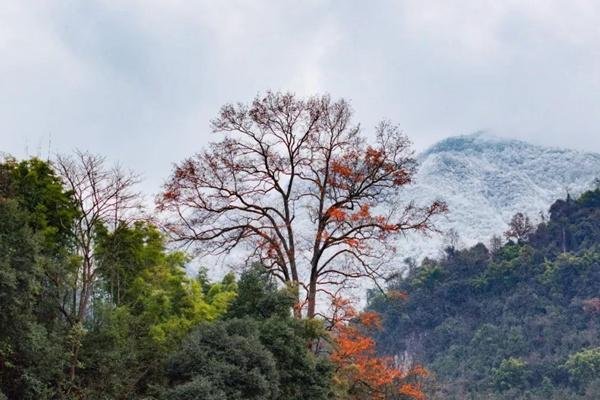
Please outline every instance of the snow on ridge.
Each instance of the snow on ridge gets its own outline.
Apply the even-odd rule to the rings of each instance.
[[[438,227],[446,232],[452,229],[459,233],[462,245],[472,245],[478,242],[487,243],[492,235],[504,232],[510,217],[521,210],[535,220],[539,219],[540,212],[545,212],[556,199],[565,197],[567,192],[576,195],[591,187],[593,180],[600,175],[600,154],[535,145],[524,141],[500,138],[486,133],[479,132],[474,134],[447,138],[433,145],[417,157],[420,166],[415,178],[415,182],[401,197],[405,199],[415,199],[417,203],[424,204],[435,199],[442,199],[448,203],[450,210],[446,218],[439,221]],[[402,239],[399,245],[400,256],[421,259],[426,256],[437,256],[446,241],[443,234],[425,238],[410,235],[408,239]]]

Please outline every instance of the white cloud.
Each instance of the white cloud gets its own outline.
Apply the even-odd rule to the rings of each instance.
[[[196,150],[209,140],[208,121],[224,102],[249,100],[264,89],[291,90],[301,94],[326,92],[351,99],[357,115],[367,129],[384,116],[398,122],[421,149],[444,136],[489,128],[497,134],[551,144],[600,151],[600,23],[600,3],[593,1],[424,1],[413,0],[381,2],[208,1],[136,0],[125,2],[99,0],[84,2],[56,1],[21,1],[0,3],[0,85],[3,95],[0,101],[0,149],[23,156],[26,143],[32,152],[52,134],[54,150],[67,151],[78,146],[119,159],[146,174],[148,191],[157,190],[158,183],[168,174],[169,165]]]

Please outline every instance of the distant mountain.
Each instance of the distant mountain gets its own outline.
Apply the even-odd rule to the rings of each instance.
[[[437,225],[445,234],[424,238],[411,236],[399,246],[403,255],[419,258],[438,255],[441,248],[449,242],[452,230],[458,233],[460,245],[467,246],[480,242],[487,243],[493,234],[502,234],[506,229],[508,222],[514,213],[522,211],[535,221],[540,221],[540,212],[547,212],[549,206],[558,198],[565,198],[568,192],[575,196],[592,187],[594,179],[600,176],[600,154],[534,145],[526,142],[495,137],[484,133],[452,137],[439,142],[418,156],[420,167],[415,179],[416,183],[406,191],[405,198],[423,203],[438,198],[445,200],[451,209],[446,218]]]

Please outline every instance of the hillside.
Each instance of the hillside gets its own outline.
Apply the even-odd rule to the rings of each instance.
[[[440,221],[439,228],[446,233],[451,230],[458,232],[461,245],[471,246],[480,241],[485,242],[493,235],[504,231],[512,215],[520,211],[537,220],[541,211],[546,211],[555,199],[565,197],[567,192],[576,195],[591,188],[592,181],[600,175],[600,154],[539,146],[521,141],[498,138],[482,133],[471,135],[452,137],[439,142],[418,156],[420,167],[415,177],[415,184],[406,190],[404,199],[416,199],[418,205],[439,197],[448,203],[450,211],[446,219]],[[429,238],[411,236],[407,243],[399,244],[403,254],[420,259],[426,255],[439,255],[439,251],[449,239],[443,235],[435,235]]]
[[[406,292],[408,300],[395,300],[398,296],[371,298],[370,307],[384,315],[384,328],[378,339],[382,352],[397,354],[404,363],[421,362],[434,373],[437,388],[432,391],[432,399],[599,399],[600,393],[600,189],[585,193],[577,199],[557,200],[549,210],[550,218],[521,243],[510,242],[492,250],[481,244],[462,250],[448,248],[444,257],[438,260],[425,260],[422,265],[390,283],[389,292]]]

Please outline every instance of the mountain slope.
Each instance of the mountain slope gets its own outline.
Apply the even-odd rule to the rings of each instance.
[[[436,383],[429,386],[432,400],[484,399],[507,400],[600,400],[600,189],[584,193],[579,199],[559,200],[552,205],[549,218],[525,240],[518,243],[510,242],[491,251],[481,244],[462,250],[449,250],[439,260],[430,260],[389,282],[388,291],[407,296],[376,296],[370,299],[369,307],[383,316],[383,327],[376,339],[383,354],[397,354],[399,362],[424,364],[434,375]]]
[[[540,218],[540,211],[545,213],[556,198],[564,198],[567,192],[576,195],[590,188],[595,178],[600,177],[600,154],[588,153],[572,150],[543,147],[516,140],[503,139],[484,134],[479,133],[471,135],[452,137],[439,142],[418,156],[420,167],[415,179],[416,183],[407,190],[405,197],[423,204],[439,197],[448,203],[450,210],[446,218],[437,224],[444,233],[427,238],[411,237],[401,245],[402,254],[420,259],[424,256],[436,256],[441,247],[450,240],[448,232],[453,230],[460,235],[459,244],[464,246],[482,242],[487,243],[492,235],[504,232],[511,217],[517,212],[524,212],[537,222]]]

